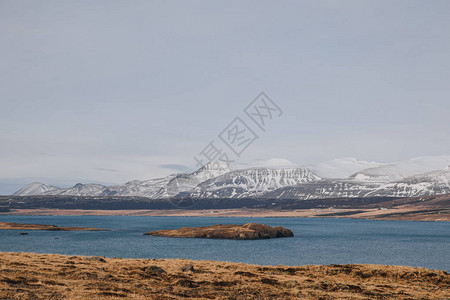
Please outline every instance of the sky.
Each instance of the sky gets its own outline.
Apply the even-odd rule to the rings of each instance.
[[[449,115],[450,111],[450,1],[113,1],[45,1],[0,0],[0,182],[21,185],[31,180],[45,180],[49,183],[62,185],[83,182],[121,183],[135,179],[147,179],[195,169],[196,158],[212,141],[234,160],[242,164],[263,164],[269,161],[285,161],[295,164],[311,164],[343,157],[372,162],[393,162],[420,156],[448,155],[450,147]],[[218,136],[238,116],[258,137],[237,157]],[[267,121],[267,128],[262,132],[243,110],[263,91],[283,111]]]

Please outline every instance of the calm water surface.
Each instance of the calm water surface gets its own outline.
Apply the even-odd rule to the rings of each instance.
[[[104,228],[113,230],[102,232],[88,232],[28,231],[29,235],[19,235],[19,230],[0,230],[0,251],[51,253],[74,255],[94,255],[110,257],[137,258],[182,258],[216,260],[266,265],[342,264],[351,263],[405,265],[450,271],[450,222],[377,221],[367,220],[307,218],[218,218],[196,217],[102,216],[0,216],[0,221]],[[149,230],[173,229],[185,226],[203,226],[217,224],[243,224],[249,222],[263,223],[273,226],[282,226],[290,229],[295,233],[295,238],[287,238],[251,241],[153,237],[142,235]]]

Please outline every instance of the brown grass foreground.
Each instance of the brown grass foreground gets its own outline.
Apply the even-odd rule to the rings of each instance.
[[[283,267],[270,267],[213,261],[193,261],[181,259],[125,259],[41,254],[0,252],[0,299],[89,299],[120,298],[143,299],[177,299],[187,297],[203,299],[288,299],[296,298],[317,299],[377,299],[441,299],[450,297],[450,276],[445,272],[420,268],[374,265],[346,265]]]

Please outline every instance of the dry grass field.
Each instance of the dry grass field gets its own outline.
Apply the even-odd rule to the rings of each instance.
[[[443,299],[450,298],[450,276],[445,272],[420,268],[374,265],[341,265],[288,267],[284,266],[270,267],[213,261],[194,261],[179,259],[128,259],[110,258],[3,252],[0,255],[0,299],[125,299],[180,299],[188,297],[199,299],[291,299],[295,298],[312,299]]]

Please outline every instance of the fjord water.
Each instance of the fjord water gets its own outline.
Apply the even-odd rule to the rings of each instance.
[[[18,230],[0,230],[0,251],[68,254],[69,255],[91,255],[128,258],[180,258],[237,262],[266,265],[346,264],[351,263],[401,265],[443,270],[450,270],[450,222],[385,221],[313,218],[231,218],[185,217],[117,216],[0,216],[0,221],[24,223],[52,224],[59,226],[71,226],[104,228],[112,231],[27,231],[29,235],[20,235]],[[242,224],[254,222],[275,226],[282,226],[292,230],[296,237],[264,240],[219,240],[144,236],[143,233],[154,230],[171,229],[187,226],[191,227],[218,224]]]

